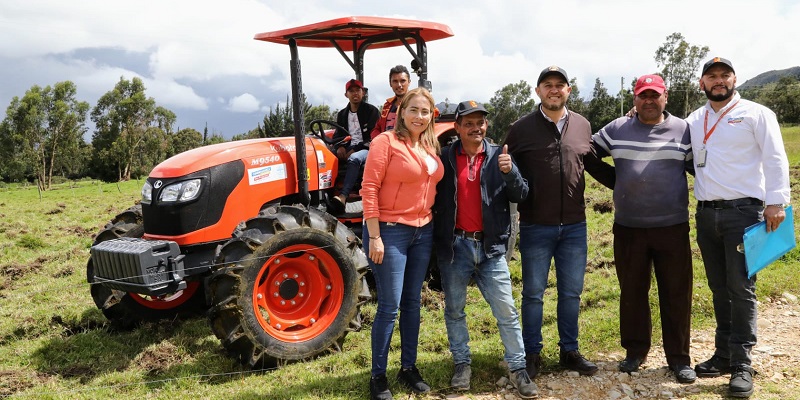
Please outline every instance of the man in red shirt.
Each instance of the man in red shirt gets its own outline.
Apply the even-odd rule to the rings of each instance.
[[[507,151],[507,147],[501,148],[485,139],[488,124],[487,113],[483,106],[473,101],[464,101],[457,106],[455,128],[461,139],[442,150],[442,162],[444,166],[444,176],[437,186],[437,194],[434,206],[434,242],[445,295],[445,319],[454,366],[451,386],[458,390],[469,390],[471,374],[471,356],[465,310],[468,284],[473,278],[492,310],[505,350],[505,360],[508,365],[510,379],[522,398],[537,397],[537,388],[526,371],[525,353],[518,314],[514,304],[509,269],[505,257],[511,227],[510,202],[519,202],[528,194],[528,186]]]

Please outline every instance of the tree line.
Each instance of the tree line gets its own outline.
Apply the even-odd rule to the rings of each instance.
[[[176,115],[145,94],[146,89],[141,79],[121,77],[113,89],[103,95],[94,107],[77,99],[77,86],[69,81],[59,82],[52,86],[33,86],[20,98],[14,97],[7,108],[5,117],[0,124],[0,182],[35,182],[41,190],[49,189],[55,176],[76,179],[87,177],[113,182],[146,176],[153,167],[165,159],[189,149],[226,141],[222,136],[214,134],[209,137],[207,126],[202,133],[190,127],[173,131]],[[708,52],[708,47],[688,44],[680,33],[672,33],[656,52],[654,57],[670,93],[667,111],[682,118],[705,102],[705,97],[698,87],[698,71]],[[568,108],[585,116],[595,131],[631,109],[636,77],[632,77],[628,88],[612,95],[597,77],[589,99],[583,97],[575,79],[571,80],[572,93],[567,104]],[[502,87],[486,104],[490,121],[488,136],[498,142],[502,141],[509,124],[536,108],[532,86],[522,80]],[[785,77],[777,82],[760,87],[741,89],[742,96],[770,107],[778,116],[780,123],[800,124],[800,81],[793,77]],[[287,95],[286,103],[277,103],[251,131],[233,136],[231,140],[272,137],[291,136],[293,131],[293,110]],[[311,105],[303,97],[304,127],[313,119],[335,120],[336,111],[325,105]],[[90,143],[86,143],[83,136],[88,132],[87,117],[95,124]]]

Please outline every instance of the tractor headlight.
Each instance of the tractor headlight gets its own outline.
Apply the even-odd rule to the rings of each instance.
[[[144,203],[148,204],[152,202],[152,186],[149,182],[145,181],[144,185],[141,191],[142,199],[142,203]]]
[[[178,182],[165,187],[161,192],[159,199],[162,202],[184,202],[193,200],[200,194],[202,179],[193,179],[186,181]]]

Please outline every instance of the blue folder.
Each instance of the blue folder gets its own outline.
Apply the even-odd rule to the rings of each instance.
[[[796,243],[794,226],[792,205],[785,209],[786,217],[776,230],[767,233],[765,220],[746,228],[743,236],[744,252],[747,267],[748,277],[752,278],[756,273],[796,247]]]

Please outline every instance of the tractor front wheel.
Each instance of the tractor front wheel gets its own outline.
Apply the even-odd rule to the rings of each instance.
[[[368,266],[358,238],[334,217],[318,210],[295,206],[281,206],[265,210],[257,217],[249,220],[234,233],[234,238],[220,249],[216,264],[219,268],[213,273],[209,283],[212,305],[209,316],[212,329],[229,353],[250,367],[273,365],[280,360],[298,360],[310,358],[328,351],[339,351],[346,333],[360,329],[360,306],[368,299],[361,290],[363,278]]]

